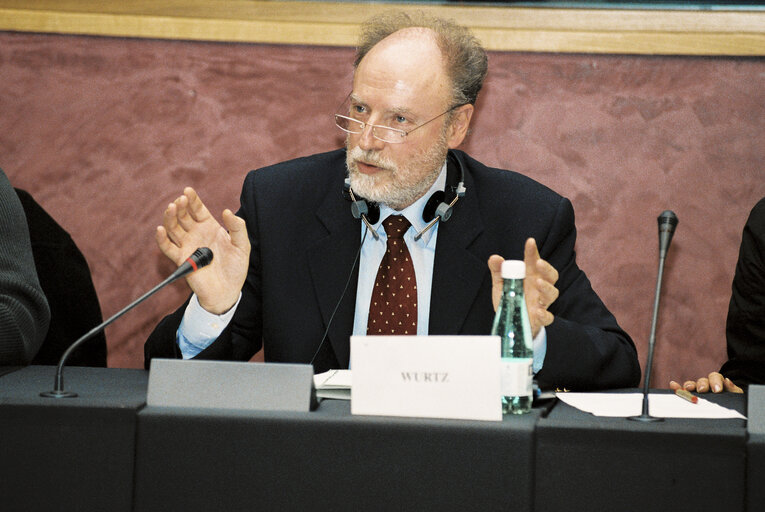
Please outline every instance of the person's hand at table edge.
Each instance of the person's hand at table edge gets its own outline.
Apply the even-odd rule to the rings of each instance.
[[[701,377],[695,381],[691,380],[685,381],[682,385],[675,381],[670,381],[669,386],[673,392],[679,389],[684,389],[688,391],[700,393],[705,393],[710,391],[714,393],[719,393],[723,391],[738,393],[744,393],[743,389],[733,383],[729,378],[725,378],[720,372],[712,372],[706,377]]]

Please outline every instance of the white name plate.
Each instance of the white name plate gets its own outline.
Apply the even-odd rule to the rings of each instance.
[[[353,384],[351,390],[351,414],[464,419],[502,421],[500,386],[500,340],[498,336],[351,336],[351,368],[353,372]]]

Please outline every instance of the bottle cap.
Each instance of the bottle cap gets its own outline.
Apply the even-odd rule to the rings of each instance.
[[[503,279],[525,279],[525,262],[522,260],[504,260],[501,266],[501,274]]]

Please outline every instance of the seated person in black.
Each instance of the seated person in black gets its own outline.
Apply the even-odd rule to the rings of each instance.
[[[102,322],[102,314],[87,261],[67,231],[41,207],[27,191],[16,188],[16,192],[26,215],[35,266],[40,284],[49,304],[51,315],[49,328],[44,341],[31,364],[42,365],[57,365],[65,350],[80,337]],[[99,332],[72,353],[66,363],[71,366],[82,366],[105,367],[107,363],[107,347],[104,332]]]
[[[744,227],[738,260],[732,285],[732,292],[726,324],[726,335],[728,359],[722,366],[719,372],[711,372],[707,377],[686,381],[681,385],[674,381],[670,381],[670,388],[674,390],[682,388],[701,393],[709,391],[715,393],[726,391],[741,393],[750,384],[765,384],[765,197],[754,206]]]

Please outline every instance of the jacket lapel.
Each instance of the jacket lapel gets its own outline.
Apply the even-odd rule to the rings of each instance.
[[[455,204],[453,215],[449,221],[439,224],[432,285],[429,327],[430,334],[455,334],[460,333],[467,317],[478,296],[483,282],[490,277],[487,264],[482,255],[487,251],[480,249],[484,229],[479,210],[472,179],[466,169],[465,174],[466,195]],[[471,188],[474,193],[471,197]]]
[[[350,353],[349,336],[353,328],[353,324],[358,276],[358,262],[354,262],[360,245],[360,221],[353,217],[350,210],[350,203],[342,198],[342,182],[338,182],[337,194],[329,194],[316,213],[316,220],[324,227],[326,235],[307,247],[307,257],[318,304],[325,326],[332,320],[325,344],[330,343],[341,367],[348,367]],[[333,311],[337,305],[337,310],[332,319]],[[343,294],[347,282],[348,286]]]

